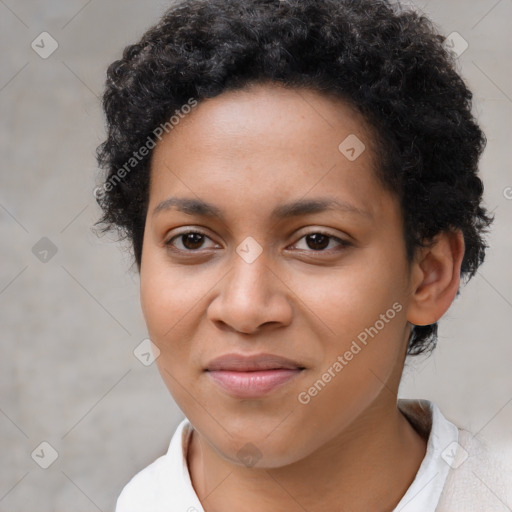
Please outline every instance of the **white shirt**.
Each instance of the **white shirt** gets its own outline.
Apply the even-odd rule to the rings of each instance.
[[[428,438],[426,454],[412,483],[393,512],[460,512],[505,510],[512,505],[512,499],[508,493],[508,482],[512,488],[512,474],[489,459],[481,442],[446,419],[434,403],[424,400],[407,400],[399,399],[398,406],[414,427],[424,438]],[[138,473],[124,488],[117,501],[116,512],[205,512],[193,488],[187,464],[188,446],[193,428],[188,419],[184,419],[177,428],[172,438],[167,453]],[[480,478],[476,481],[475,469],[483,471],[489,481],[490,487]],[[484,486],[488,487],[486,496]]]

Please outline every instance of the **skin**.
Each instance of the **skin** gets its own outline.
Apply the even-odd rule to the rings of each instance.
[[[192,483],[206,511],[392,510],[411,484],[425,454],[426,444],[396,407],[397,395],[412,323],[422,326],[437,321],[450,305],[458,289],[463,245],[461,233],[441,233],[430,247],[418,250],[414,261],[407,261],[403,231],[403,218],[397,198],[383,187],[373,171],[378,163],[373,147],[371,131],[359,114],[346,103],[310,90],[291,90],[269,83],[229,92],[202,102],[157,145],[152,156],[150,194],[140,270],[141,302],[150,337],[162,352],[156,361],[168,389],[195,429],[187,456]],[[210,360],[233,351],[239,354],[273,353],[299,362],[305,369],[291,381],[262,398],[241,400],[224,393],[204,370]],[[308,390],[349,347],[356,338],[398,302],[401,309],[308,404],[299,403],[298,394]],[[282,219],[271,217],[273,208],[298,199],[329,198],[348,203],[353,209],[329,210]],[[222,211],[223,219],[187,213],[171,207],[155,212],[155,207],[172,196],[210,202]],[[355,161],[349,161],[337,148],[349,134],[355,134],[367,147]],[[251,264],[242,259],[235,249],[250,235],[263,250]],[[249,443],[256,447],[259,458],[253,467],[246,467],[236,454]],[[318,251],[308,235],[320,232],[331,236]],[[194,243],[177,235],[188,229],[206,235]]]

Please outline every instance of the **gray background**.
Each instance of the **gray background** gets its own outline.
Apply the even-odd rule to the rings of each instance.
[[[118,493],[131,476],[164,452],[181,414],[162,383],[154,365],[145,368],[133,354],[133,349],[147,336],[138,301],[138,277],[130,265],[130,256],[108,237],[97,238],[90,228],[100,214],[91,193],[98,181],[94,151],[105,135],[98,97],[102,89],[106,67],[162,13],[168,2],[56,0],[43,2],[0,0],[0,74],[1,138],[0,234],[2,247],[0,269],[1,354],[0,359],[0,511],[67,511],[112,510]],[[475,93],[475,111],[489,139],[481,165],[486,188],[486,203],[496,216],[486,263],[442,321],[440,342],[434,356],[408,361],[400,395],[434,400],[448,418],[484,436],[493,446],[512,455],[512,385],[510,376],[512,316],[510,219],[512,212],[511,138],[512,86],[510,67],[512,0],[436,1],[415,3],[435,20],[446,36],[456,30],[470,45],[459,58],[461,72]],[[51,444],[58,453],[58,459],[45,471],[30,456],[43,440]],[[49,31],[60,47],[44,60],[30,46],[42,31]],[[42,237],[48,237],[58,250],[46,263],[31,251]],[[43,450],[35,460],[48,462],[51,451]]]

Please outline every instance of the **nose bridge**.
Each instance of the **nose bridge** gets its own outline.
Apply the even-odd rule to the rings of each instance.
[[[219,321],[237,331],[247,333],[254,332],[263,324],[275,323],[275,325],[288,323],[291,318],[291,307],[281,289],[278,281],[270,269],[268,260],[262,250],[258,255],[254,252],[255,246],[240,244],[234,257],[232,269],[224,281],[218,295],[209,307],[209,315],[211,320]]]
[[[233,270],[227,282],[227,286],[224,292],[226,299],[233,299],[242,307],[250,307],[257,304],[260,308],[269,300],[270,289],[269,274],[272,275],[269,268],[267,259],[263,253],[256,255],[254,247],[240,244],[233,262]]]

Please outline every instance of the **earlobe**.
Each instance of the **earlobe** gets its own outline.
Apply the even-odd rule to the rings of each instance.
[[[429,325],[438,321],[448,309],[455,297],[459,288],[461,263],[464,255],[464,239],[460,230],[443,232],[437,235],[429,246],[418,250],[417,256],[413,264],[412,277],[411,301],[409,306],[407,318],[412,325]]]

